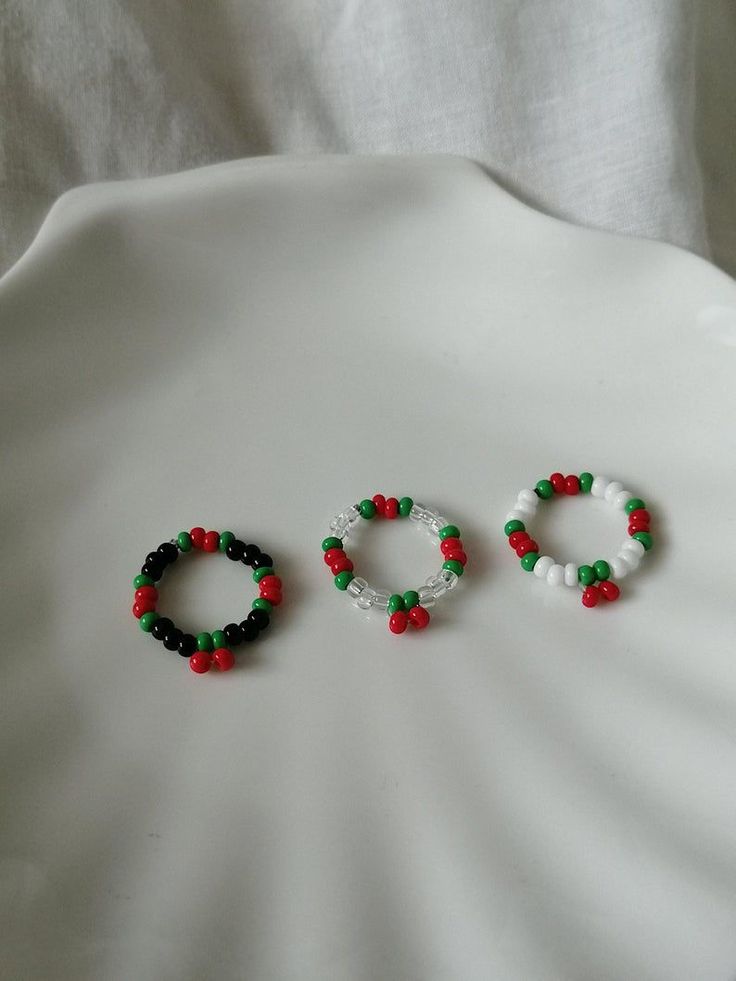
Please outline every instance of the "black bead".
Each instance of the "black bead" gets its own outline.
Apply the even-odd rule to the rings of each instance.
[[[229,645],[232,646],[237,646],[242,642],[243,638],[241,627],[235,623],[228,623],[223,629]]]
[[[147,554],[145,559],[145,563],[149,563],[158,564],[163,566],[165,563],[161,555],[156,551]]]
[[[263,630],[269,625],[270,621],[269,614],[264,609],[257,608],[250,611],[248,615],[247,619],[255,624],[259,630]]]
[[[166,542],[159,545],[157,552],[158,552],[159,556],[166,564],[170,564],[177,560],[178,556],[178,549],[172,542]]]
[[[141,568],[141,573],[151,578],[152,580],[157,581],[163,576],[163,569],[159,563],[149,562],[147,561]]]
[[[179,654],[183,657],[189,657],[197,650],[197,643],[196,639],[192,634],[184,633],[179,641],[178,650]]]
[[[242,633],[242,640],[245,642],[252,642],[258,635],[258,628],[253,621],[247,619],[241,622],[240,626]]]
[[[173,651],[177,651],[183,635],[181,630],[173,626],[166,634],[163,641],[164,647],[168,650]]]
[[[166,617],[159,617],[154,623],[151,632],[153,637],[158,640],[162,640],[165,636],[174,626],[173,621]]]
[[[260,553],[252,562],[254,569],[263,568],[273,568],[273,561],[270,555],[266,553]]]
[[[244,554],[242,561],[246,564],[252,566],[254,562],[261,554],[260,548],[256,545],[252,544],[246,544]]]
[[[235,539],[229,543],[226,549],[226,554],[228,558],[234,561],[238,561],[242,559],[245,547],[244,543],[240,539]]]

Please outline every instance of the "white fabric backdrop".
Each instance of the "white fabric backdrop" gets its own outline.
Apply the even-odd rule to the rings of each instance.
[[[545,211],[585,224],[670,241],[714,257],[725,268],[736,271],[736,58],[736,5],[726,0],[698,4],[680,0],[422,0],[191,0],[185,4],[144,0],[51,1],[5,0],[1,15],[0,270],[24,250],[52,201],[68,187],[92,181],[171,172],[211,162],[258,154],[297,152],[453,152],[482,161],[502,183]]]

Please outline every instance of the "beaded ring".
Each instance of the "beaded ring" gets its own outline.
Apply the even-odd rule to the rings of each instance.
[[[558,472],[545,479],[538,481],[534,490],[525,489],[520,492],[513,510],[507,514],[504,530],[510,545],[520,559],[522,568],[545,580],[551,585],[565,585],[582,589],[582,604],[588,608],[595,607],[601,599],[615,601],[620,596],[620,590],[614,579],[620,580],[638,567],[645,552],[652,548],[653,541],[650,529],[650,515],[643,501],[624,488],[622,483],[586,472],[565,477]],[[624,511],[628,516],[628,537],[615,557],[609,560],[600,559],[578,567],[573,563],[557,564],[552,557],[540,554],[540,547],[527,531],[527,526],[535,515],[538,502],[560,494],[575,495],[579,493],[589,493],[594,497],[604,499],[616,509]]]
[[[394,498],[377,494],[371,499],[365,499],[337,515],[330,524],[331,535],[322,541],[323,558],[334,577],[335,586],[352,597],[358,607],[365,610],[375,607],[387,613],[389,630],[397,635],[403,633],[409,625],[417,629],[424,629],[430,621],[429,610],[445,592],[453,590],[463,573],[467,560],[458,528],[440,516],[438,511],[414,502],[411,497]],[[427,578],[425,585],[400,594],[373,588],[364,578],[354,576],[354,567],[343,548],[343,541],[349,537],[352,527],[359,518],[370,520],[377,516],[392,520],[398,517],[408,517],[439,539],[443,562],[438,573]]]
[[[221,533],[196,527],[189,532],[181,531],[176,539],[162,543],[156,551],[148,554],[139,574],[132,580],[135,591],[132,613],[139,621],[141,629],[161,641],[166,649],[189,659],[189,666],[194,673],[205,674],[214,664],[222,671],[230,670],[234,664],[233,646],[254,641],[269,624],[273,607],[279,605],[282,599],[282,586],[280,578],[274,574],[272,558],[255,545],[246,544],[229,531]],[[184,632],[176,627],[170,618],[160,616],[156,610],[158,595],[156,584],[168,566],[177,560],[180,552],[187,553],[193,549],[208,552],[224,552],[231,561],[239,561],[253,568],[253,578],[259,588],[259,595],[252,603],[252,609],[242,622],[228,624],[219,630],[194,634]]]

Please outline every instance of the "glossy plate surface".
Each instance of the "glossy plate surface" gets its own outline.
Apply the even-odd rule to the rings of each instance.
[[[250,160],[148,181],[92,186],[60,198],[29,251],[0,283],[4,532],[0,928],[6,977],[137,981],[386,979],[689,981],[736,975],[736,700],[735,545],[736,285],[706,263],[671,247],[591,232],[546,218],[511,198],[470,161],[432,157]],[[132,578],[149,549],[200,523],[256,542],[275,556],[287,596],[261,646],[232,672],[201,677],[139,630],[130,613]],[[652,510],[657,544],[611,606],[585,611],[576,592],[552,587],[521,571],[501,532],[518,491],[555,471],[605,474],[643,497]],[[332,586],[319,546],[336,511],[378,491],[433,504],[461,527],[470,561],[465,578],[422,633],[392,636],[382,615],[357,610]],[[245,571],[217,555],[179,563],[163,583],[161,606],[184,626],[211,630],[246,612],[256,589]],[[351,549],[358,571],[375,585],[402,590],[419,585],[439,566],[437,549],[406,521],[363,526]],[[554,501],[535,530],[553,556],[578,563],[611,554],[625,536],[625,518],[588,498]]]

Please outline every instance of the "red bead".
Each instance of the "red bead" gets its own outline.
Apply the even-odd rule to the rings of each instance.
[[[280,605],[282,601],[282,594],[280,591],[272,590],[262,590],[260,593],[260,597],[267,600],[269,602],[274,606]]]
[[[205,673],[210,670],[212,662],[212,653],[205,651],[196,651],[189,659],[189,665],[191,670],[199,675]]]
[[[516,531],[511,534],[508,539],[510,547],[515,550],[521,543],[530,539],[529,533],[525,531]]]
[[[649,523],[651,517],[650,512],[646,509],[640,509],[633,510],[628,516],[630,521],[643,521]]]
[[[591,585],[586,587],[582,594],[582,604],[589,608],[595,607],[599,602],[601,595],[599,588],[595,586]]]
[[[385,511],[386,499],[384,495],[380,494],[377,494],[373,496],[372,500],[376,508],[376,516],[383,516]]]
[[[205,529],[201,527],[195,527],[190,530],[190,535],[193,547],[198,549],[202,549],[204,545],[205,533],[206,535]]]
[[[215,531],[209,531],[204,535],[203,542],[203,546],[204,551],[211,553],[218,551],[219,545],[219,533]]]
[[[268,575],[259,580],[259,586],[261,590],[272,590],[280,592],[282,588],[282,581],[278,575]]]
[[[346,556],[344,556],[332,564],[331,569],[333,576],[336,576],[340,573],[346,571],[353,571],[354,567],[353,562]]]
[[[428,624],[430,620],[430,614],[423,606],[414,606],[408,613],[409,620],[413,627],[417,629],[424,629]]]
[[[462,543],[460,539],[456,538],[447,538],[440,543],[440,549],[443,555],[447,556],[449,552],[462,549]]]
[[[467,555],[462,549],[458,549],[448,553],[446,556],[446,560],[453,560],[458,562],[464,567],[467,562]]]
[[[147,586],[139,587],[135,592],[135,601],[141,601],[147,599],[153,600],[155,602],[158,598],[158,592],[155,587],[148,585]]]
[[[392,633],[399,634],[403,633],[406,630],[408,622],[408,614],[404,611],[396,611],[389,617],[389,629]]]
[[[217,648],[212,654],[212,659],[217,666],[222,671],[226,671],[231,669],[236,661],[231,650],[227,648]]]
[[[565,478],[565,493],[572,496],[578,494],[580,490],[580,485],[578,475],[570,475]]]
[[[530,538],[523,541],[516,547],[516,553],[519,558],[523,557],[528,552],[536,552],[540,549],[537,542]]]
[[[386,500],[384,511],[384,516],[388,519],[395,519],[398,515],[398,508],[399,504],[398,499],[394,497],[391,497]]]
[[[598,589],[605,599],[609,601],[614,601],[620,597],[620,590],[616,583],[610,579],[600,583]]]
[[[132,609],[133,615],[139,620],[144,613],[155,611],[155,601],[148,599],[146,600],[142,600],[134,602]]]
[[[629,536],[633,536],[637,532],[641,531],[646,532],[650,532],[650,527],[649,522],[635,521],[630,521],[628,527],[628,532]]]
[[[324,553],[324,561],[326,565],[331,566],[332,564],[345,556],[345,551],[341,548],[333,548]]]
[[[550,475],[549,479],[555,493],[561,494],[565,492],[566,488],[566,483],[564,475],[558,471]]]

